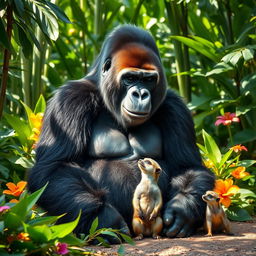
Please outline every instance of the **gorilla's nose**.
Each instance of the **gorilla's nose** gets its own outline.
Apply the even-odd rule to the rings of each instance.
[[[133,87],[127,92],[131,95],[129,95],[132,101],[145,104],[150,101],[150,93],[147,89],[143,88],[140,89],[140,88]]]

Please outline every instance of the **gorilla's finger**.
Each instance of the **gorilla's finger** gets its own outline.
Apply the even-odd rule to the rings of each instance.
[[[176,236],[176,237],[181,238],[189,236],[191,230],[191,232],[192,233],[191,229],[192,231],[192,228],[188,225],[184,225],[183,227]]]
[[[163,216],[163,218],[164,224],[168,226],[172,224],[171,223],[174,221],[174,214],[173,210],[166,210]]]
[[[168,230],[166,234],[169,237],[175,237],[183,227],[184,223],[184,219],[180,218],[178,218],[176,217],[174,222],[173,224]]]

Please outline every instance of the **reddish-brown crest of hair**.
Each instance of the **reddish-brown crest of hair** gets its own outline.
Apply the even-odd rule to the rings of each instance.
[[[156,66],[152,63],[154,63],[154,58],[156,58],[151,52],[150,50],[143,46],[136,44],[133,43],[128,45],[124,47],[115,53],[114,57],[115,67],[117,73],[121,71],[122,69],[127,68],[138,68],[148,70],[157,70]]]

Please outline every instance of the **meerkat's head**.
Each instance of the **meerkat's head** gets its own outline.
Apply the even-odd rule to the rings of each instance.
[[[206,192],[203,196],[202,194],[202,198],[206,203],[210,204],[208,203],[212,204],[217,202],[218,204],[220,200],[219,194],[213,191],[206,191]]]
[[[151,176],[157,180],[162,170],[160,166],[157,162],[150,158],[143,158],[145,159],[140,159],[138,162],[138,166],[142,172],[146,174]]]

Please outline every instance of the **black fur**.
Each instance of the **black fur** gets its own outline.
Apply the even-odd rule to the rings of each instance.
[[[42,131],[38,145],[35,166],[30,172],[28,182],[30,191],[35,191],[50,182],[38,203],[52,215],[67,213],[60,221],[73,220],[82,209],[82,216],[76,231],[78,233],[86,233],[95,217],[99,216],[100,227],[108,227],[119,228],[128,233],[128,227],[131,228],[132,210],[132,198],[134,190],[140,179],[140,172],[137,166],[137,161],[102,159],[93,159],[89,157],[88,146],[91,136],[93,124],[100,113],[107,110],[118,120],[115,107],[106,105],[106,97],[113,103],[118,103],[119,89],[114,81],[115,71],[110,69],[109,75],[113,85],[108,90],[101,87],[102,79],[101,74],[106,60],[115,54],[115,52],[123,43],[134,42],[144,45],[158,57],[157,64],[162,77],[161,85],[152,93],[155,101],[154,114],[150,119],[160,129],[163,140],[163,158],[158,160],[164,172],[160,177],[159,184],[163,194],[164,204],[163,212],[166,234],[170,237],[183,237],[191,234],[197,226],[201,224],[205,211],[205,203],[200,199],[206,190],[212,190],[214,183],[214,177],[202,165],[200,155],[196,146],[193,123],[190,113],[180,98],[169,90],[165,97],[165,77],[162,73],[162,68],[158,51],[152,37],[146,32],[133,26],[123,26],[114,31],[105,41],[102,50],[91,71],[84,79],[70,82],[58,90],[47,106]],[[126,126],[121,128],[126,130]]]

